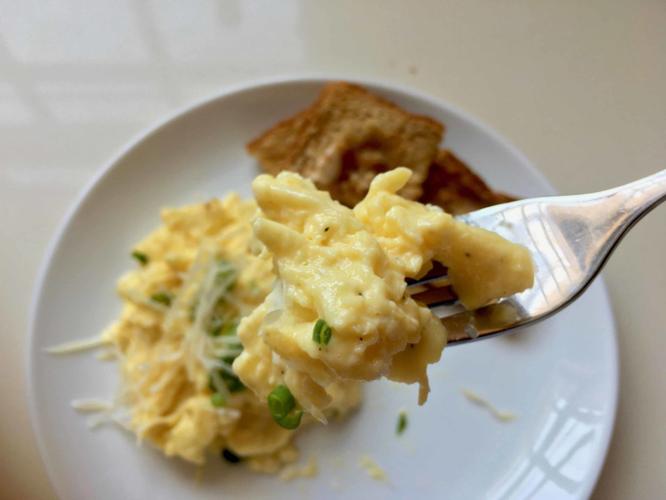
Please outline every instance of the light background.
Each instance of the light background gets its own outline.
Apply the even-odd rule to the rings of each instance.
[[[226,85],[260,77],[291,74],[334,73],[369,77],[408,85],[455,104],[494,127],[525,152],[561,192],[578,193],[609,187],[666,168],[666,1],[640,1],[402,1],[311,1],[113,0],[0,1],[0,279],[0,393],[3,402],[0,423],[0,498],[48,499],[53,497],[34,443],[27,414],[24,359],[29,305],[38,267],[50,237],[77,193],[107,159],[140,130],[188,102],[212,94]],[[620,329],[621,391],[617,424],[607,462],[593,499],[660,498],[666,494],[666,362],[666,252],[665,207],[661,207],[634,229],[614,255],[605,272]]]

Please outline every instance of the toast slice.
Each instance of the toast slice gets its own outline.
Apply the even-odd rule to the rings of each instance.
[[[283,170],[295,171],[312,180],[321,189],[329,190],[333,198],[348,206],[352,207],[364,197],[375,175],[399,166],[405,166],[414,171],[413,176],[400,194],[410,199],[418,199],[422,194],[422,185],[435,158],[444,132],[444,126],[431,118],[412,114],[356,85],[343,82],[337,82],[326,85],[315,102],[307,109],[279,123],[249,143],[246,150],[260,162],[265,171],[274,175]]]
[[[423,185],[423,192],[419,201],[439,206],[449,213],[456,215],[469,212],[492,205],[516,200],[509,195],[494,191],[469,167],[449,150],[444,149],[439,152],[429,171],[428,176]]]

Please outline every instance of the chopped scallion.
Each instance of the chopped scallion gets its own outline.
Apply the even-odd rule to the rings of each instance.
[[[245,387],[238,377],[230,375],[226,372],[222,372],[222,377],[228,389],[232,393],[237,392],[243,390]]]
[[[406,412],[402,411],[399,414],[396,429],[396,435],[400,435],[405,431],[408,424],[408,421]]]
[[[214,407],[219,408],[224,407],[226,404],[226,400],[223,394],[217,392],[213,394],[212,394],[210,400],[211,398],[211,403]]]
[[[194,323],[195,319],[196,319],[196,315],[200,300],[201,299],[197,298],[190,304],[189,315],[189,319],[191,323]]]
[[[238,326],[238,322],[236,321],[233,321],[225,323],[221,330],[220,335],[227,336],[229,336],[236,335]]]
[[[332,336],[332,331],[328,324],[322,319],[318,319],[315,324],[313,328],[313,333],[312,338],[314,342],[320,345],[328,345]]]
[[[209,328],[207,330],[210,335],[216,337],[220,335],[224,325],[224,321],[220,316],[214,315],[210,320]]]
[[[216,285],[221,286],[226,290],[230,290],[234,287],[237,273],[233,266],[228,262],[224,260],[220,259],[217,263],[217,270],[214,279]]]
[[[162,304],[168,307],[171,305],[172,300],[173,296],[170,293],[166,292],[159,292],[154,294],[150,297],[152,301]]]
[[[227,370],[220,368],[221,369],[216,369],[214,375],[216,375],[219,380],[223,381],[229,392],[232,393],[245,389],[244,385],[236,375],[229,374]],[[230,368],[235,359],[240,353],[235,355],[222,357],[221,362]],[[220,390],[215,384],[213,375],[209,375],[209,387],[211,391],[216,392]]]
[[[295,399],[288,388],[284,385],[277,385],[268,396],[268,403],[272,416],[280,418],[286,416],[296,405]]]
[[[137,250],[134,250],[131,254],[131,256],[135,259],[143,266],[144,266],[149,262],[149,258],[147,254],[144,253]]]
[[[302,417],[303,411],[296,408],[296,401],[288,388],[284,385],[278,385],[268,396],[268,404],[270,412],[275,422],[284,428],[290,429],[294,429],[298,427]]]
[[[285,416],[280,419],[274,419],[281,427],[291,430],[298,428],[300,424],[303,413],[303,410],[293,410],[292,412]]]
[[[220,336],[231,336],[236,335],[238,325],[238,321],[226,321],[218,316],[214,315],[211,319],[210,324],[208,331],[210,335],[215,337]]]

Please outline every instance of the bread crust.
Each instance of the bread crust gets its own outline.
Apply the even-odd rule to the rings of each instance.
[[[268,173],[275,174],[283,170],[295,171],[313,180],[319,188],[328,190],[334,198],[349,206],[353,206],[364,197],[372,179],[376,174],[404,165],[415,173],[400,194],[410,199],[418,199],[422,193],[421,187],[436,156],[444,133],[444,126],[432,118],[409,113],[383,98],[375,95],[360,86],[344,82],[335,82],[326,85],[314,103],[303,111],[278,123],[248,144],[247,149],[261,164]]]
[[[423,192],[419,201],[439,206],[449,213],[456,215],[469,212],[492,205],[508,202],[517,199],[509,195],[492,190],[475,172],[451,151],[443,148],[438,154],[434,162],[430,167],[428,176],[423,186]]]

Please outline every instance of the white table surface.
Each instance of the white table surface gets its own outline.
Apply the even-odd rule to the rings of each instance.
[[[3,402],[0,423],[0,498],[45,499],[54,498],[38,454],[27,415],[25,369],[28,312],[37,271],[47,244],[75,196],[106,160],[139,131],[177,108],[236,82],[282,74],[331,73],[365,76],[412,86],[462,107],[501,132],[521,148],[563,193],[585,192],[616,185],[666,167],[666,3],[662,1],[562,1],[558,2],[436,1],[231,1],[195,0],[182,1],[0,0],[0,242],[0,319],[0,393]],[[594,499],[663,498],[666,493],[666,362],[666,272],[662,256],[666,255],[665,207],[661,207],[635,228],[615,254],[605,272],[619,327],[621,390],[617,423],[610,451]]]

